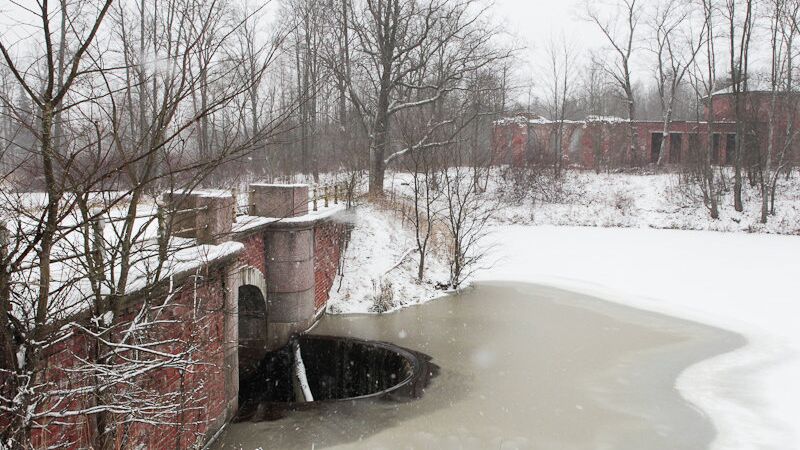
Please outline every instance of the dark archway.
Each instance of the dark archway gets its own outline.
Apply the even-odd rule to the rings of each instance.
[[[243,285],[238,288],[238,321],[239,365],[240,377],[246,376],[257,370],[267,351],[267,317],[266,302],[261,289],[252,285]]]

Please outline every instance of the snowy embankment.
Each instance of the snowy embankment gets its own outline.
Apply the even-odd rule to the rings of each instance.
[[[687,399],[709,414],[718,431],[714,449],[796,449],[800,443],[800,329],[798,322],[800,304],[800,241],[797,237],[751,234],[664,230],[561,227],[498,226],[489,239],[496,246],[495,257],[499,258],[494,267],[477,273],[476,280],[498,280],[545,284],[584,293],[605,299],[708,324],[743,334],[749,343],[739,350],[704,361],[689,368],[678,378],[677,387]]]
[[[448,269],[435,254],[429,255],[424,278],[421,282],[417,280],[418,256],[413,228],[396,213],[367,203],[354,209],[351,217],[353,228],[342,266],[343,275],[336,277],[328,304],[328,313],[368,313],[387,312],[411,305],[421,303],[441,295],[442,291],[436,289],[436,283],[445,283],[448,278]]]
[[[800,177],[780,178],[777,191],[775,215],[770,216],[767,224],[760,224],[761,195],[757,187],[743,186],[744,212],[738,212],[733,209],[732,174],[726,173],[725,189],[719,197],[719,220],[711,219],[697,186],[681,182],[678,174],[653,174],[597,173],[585,171],[566,171],[560,180],[554,182],[549,174],[533,176],[507,170],[501,173],[494,169],[487,190],[502,199],[505,206],[494,218],[497,222],[514,224],[672,229],[791,234],[800,235]]]

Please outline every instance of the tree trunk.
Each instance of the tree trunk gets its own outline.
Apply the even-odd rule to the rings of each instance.
[[[669,135],[669,127],[671,123],[672,112],[670,108],[664,116],[664,119],[662,131],[662,140],[660,144],[658,160],[657,161],[657,166],[661,167],[663,165],[667,147],[667,142]]]
[[[638,130],[634,122],[635,114],[635,105],[632,91],[629,87],[626,92],[628,105],[628,109],[630,133],[630,150],[629,161],[632,166],[636,166],[639,164],[638,137]]]
[[[39,289],[36,313],[36,329],[35,336],[36,342],[44,342],[43,327],[47,320],[51,274],[50,273],[50,260],[53,243],[58,224],[58,208],[60,197],[56,184],[53,165],[54,151],[52,144],[52,133],[54,105],[47,101],[41,108],[41,139],[42,161],[47,193],[47,211],[45,227],[42,234],[39,255]]]
[[[743,212],[742,191],[743,184],[742,177],[742,155],[743,127],[739,118],[739,105],[738,93],[735,101],[737,104],[736,108],[737,112],[736,126],[737,132],[735,150],[735,159],[734,163],[735,167],[734,176],[734,207],[737,212]]]
[[[774,147],[773,143],[774,139],[775,119],[777,94],[773,83],[773,89],[770,106],[768,122],[768,139],[764,167],[764,172],[761,177],[761,193],[762,197],[761,212],[761,223],[766,224],[768,219],[769,211],[769,206],[772,164],[772,154]],[[777,172],[775,176],[777,179]]]
[[[773,133],[773,128],[772,119],[770,119],[769,130],[768,134],[769,138],[767,149],[767,153],[765,157],[764,174],[761,178],[761,193],[762,197],[761,212],[761,223],[766,224],[768,219],[769,211],[769,202],[770,194],[769,196],[771,171],[773,144],[772,145]]]
[[[10,272],[7,268],[7,259],[8,232],[4,223],[0,223],[0,357],[0,368],[9,372],[1,378],[0,393],[4,398],[15,398],[19,388],[17,376],[19,370],[17,355],[17,351],[10,321]],[[24,426],[21,416],[15,415],[0,436],[5,440],[20,439],[20,436],[11,436],[7,434],[12,430],[21,430]],[[12,408],[12,404],[3,404],[3,408]],[[25,440],[18,441],[21,447],[25,445]]]
[[[708,128],[707,151],[705,157],[704,165],[703,169],[709,205],[708,206],[711,218],[715,220],[719,218],[718,204],[715,192],[714,174],[711,160],[713,152],[713,107],[709,106],[708,120],[707,124]]]
[[[388,140],[389,126],[388,105],[389,107],[388,89],[382,88],[380,94],[376,116],[375,125],[373,131],[374,136],[371,140],[369,165],[370,169],[369,178],[369,192],[370,196],[378,197],[383,196],[383,190],[385,170],[385,150]]]
[[[378,132],[376,130],[376,136],[370,148],[370,156],[369,191],[370,196],[378,197],[383,196],[384,192],[383,189],[385,173],[384,157],[385,137],[385,132]],[[383,136],[379,137],[379,133]]]
[[[554,146],[554,156],[555,160],[554,169],[554,176],[559,179],[561,175],[562,164],[563,158],[563,119],[559,121],[557,126],[555,139]]]

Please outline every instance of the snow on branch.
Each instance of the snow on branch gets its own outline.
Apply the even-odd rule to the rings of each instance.
[[[455,123],[454,119],[450,119],[431,125],[430,120],[428,123],[427,130],[425,134],[416,144],[398,151],[388,156],[384,162],[387,165],[398,158],[414,151],[440,147],[451,144],[455,142],[453,138],[456,134],[452,134],[451,138],[444,141],[432,142],[427,142],[437,130],[443,127]]]

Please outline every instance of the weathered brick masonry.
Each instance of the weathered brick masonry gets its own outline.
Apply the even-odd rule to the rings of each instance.
[[[317,310],[323,308],[328,301],[330,292],[339,269],[341,254],[346,241],[347,226],[341,223],[333,221],[325,221],[315,228],[315,257],[314,261],[315,281],[315,306]]]
[[[161,309],[158,318],[170,325],[148,330],[148,342],[171,341],[170,345],[159,350],[177,353],[194,349],[189,355],[196,363],[192,370],[182,371],[172,368],[165,368],[152,371],[134,381],[138,389],[136,399],[146,404],[150,395],[154,405],[166,403],[164,396],[169,395],[169,402],[180,402],[184,406],[174,412],[151,416],[143,414],[132,417],[117,415],[112,420],[120,425],[116,434],[116,445],[120,448],[187,448],[204,440],[210,429],[225,422],[225,392],[223,366],[222,335],[223,331],[224,267],[208,267],[187,278],[171,297],[168,306]],[[66,390],[88,385],[91,380],[82,372],[72,370],[79,367],[80,361],[92,360],[97,342],[76,326],[70,329],[66,338],[48,349],[46,381]],[[33,445],[37,448],[88,448],[93,442],[91,420],[95,420],[94,416],[78,415],[40,424],[33,431]],[[145,298],[130,297],[118,311],[114,321],[122,331],[140,311]],[[50,406],[62,405],[63,410],[89,409],[93,403],[91,395],[73,395],[51,400]],[[121,384],[114,394],[119,396],[126,395],[127,388]],[[148,425],[147,420],[161,422]],[[162,304],[165,299],[147,299],[158,301]]]
[[[241,238],[237,239],[245,245],[239,257],[242,264],[254,267],[264,275],[266,274],[266,262],[263,230],[257,230]]]
[[[671,121],[665,136],[663,121],[634,120],[632,124],[638,137],[636,154],[630,151],[631,124],[626,120],[617,118],[591,117],[585,120],[559,122],[524,113],[495,122],[493,132],[493,163],[520,166],[528,164],[549,164],[554,162],[557,148],[556,139],[561,128],[561,152],[565,165],[589,169],[638,165],[642,166],[658,162],[663,142],[664,153],[661,163],[680,164],[692,161],[700,149],[711,148],[712,163],[719,165],[733,164],[737,138],[734,95],[726,91],[722,91],[705,100],[704,118],[712,106],[713,122]],[[754,162],[767,153],[769,137],[767,125],[772,97],[772,92],[752,91],[742,95],[743,155]],[[773,157],[796,129],[800,129],[800,94],[780,92],[777,98],[774,118]],[[787,152],[787,160],[800,161],[798,143],[795,138]]]
[[[133,424],[126,432],[129,436],[127,442],[123,443],[123,448],[135,448],[141,445],[145,448],[186,448],[204,442],[210,433],[219,428],[226,420],[225,382],[223,345],[224,325],[225,271],[221,268],[208,271],[200,278],[190,277],[182,287],[175,306],[164,310],[163,320],[171,320],[173,325],[162,328],[160,338],[179,340],[184,350],[193,345],[197,350],[192,354],[199,364],[191,370],[183,371],[167,368],[149,375],[146,381],[154,393],[182,393],[178,399],[184,407],[177,409],[173,419],[175,426],[155,426],[141,423]],[[138,309],[132,308],[127,311],[128,318],[136,314]],[[170,348],[174,352],[179,348]]]
[[[594,118],[583,121],[567,121],[561,124],[562,141],[561,148],[565,165],[589,169],[651,164],[658,161],[663,135],[663,123],[656,121],[635,121],[632,125],[636,128],[638,153],[632,154],[630,150],[630,124],[626,121],[601,118]],[[523,115],[497,122],[493,134],[493,163],[520,166],[531,163],[551,164],[555,157],[555,138],[560,124],[539,118],[530,119]],[[677,164],[691,160],[693,154],[707,144],[707,125],[703,123],[675,121],[670,124],[666,139],[664,163]],[[725,164],[730,158],[733,147],[728,136],[735,136],[735,124],[728,122],[718,122],[713,125],[714,145],[713,163]]]
[[[197,364],[191,371],[163,367],[133,381],[142,396],[153,395],[153,405],[165,402],[165,396],[182,407],[158,417],[159,424],[146,423],[142,418],[116,416],[113,423],[118,423],[115,445],[119,448],[190,448],[209,439],[232,415],[238,390],[238,368],[227,367],[238,364],[236,355],[229,354],[237,348],[235,309],[231,311],[230,303],[238,287],[233,280],[251,278],[255,275],[231,275],[242,273],[254,273],[263,281],[270,269],[267,240],[275,230],[275,224],[265,220],[262,224],[231,233],[231,237],[244,245],[241,250],[194,270],[174,277],[175,288],[159,318],[166,322],[149,340],[173,341],[166,350],[177,352],[193,349],[191,353]],[[303,318],[298,326],[307,326],[313,323],[316,313],[325,306],[338,269],[347,227],[330,216],[315,215],[304,222],[313,232],[313,308],[311,317]],[[78,361],[91,359],[96,341],[75,328],[68,336],[48,349],[46,380],[65,389],[84,386],[91,381],[83,374],[72,371]],[[35,447],[84,448],[92,445],[93,415],[78,415],[43,424],[33,432]],[[140,292],[125,299],[115,313],[114,322],[120,331],[126,329],[125,324],[138,314],[144,303],[144,294]],[[53,399],[50,405],[87,406],[94,404],[90,395]],[[147,289],[151,306],[163,304],[166,299],[155,285]],[[293,328],[292,332],[305,330]]]

